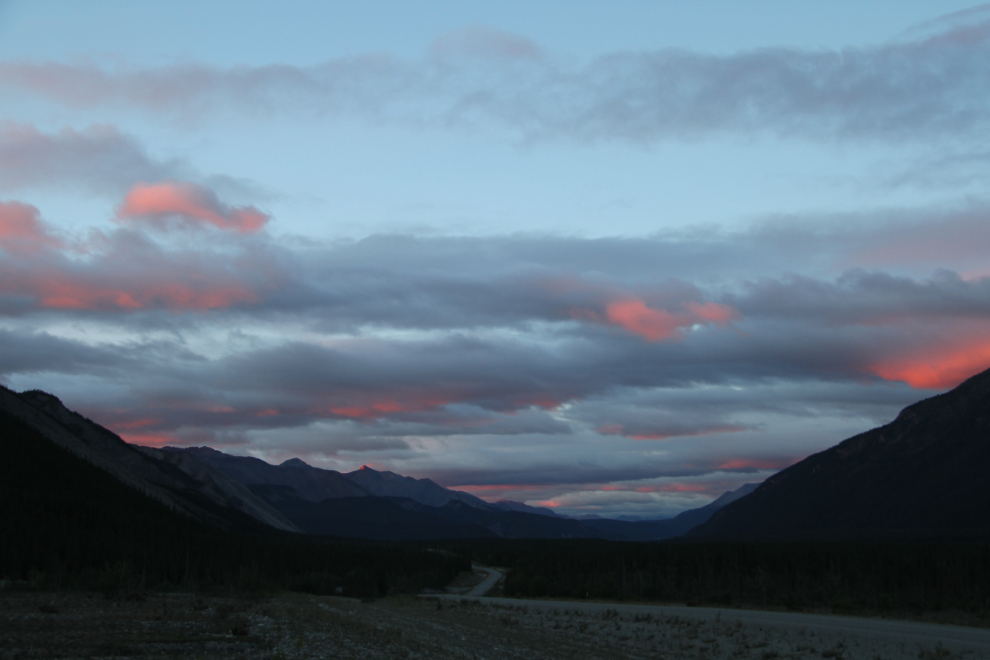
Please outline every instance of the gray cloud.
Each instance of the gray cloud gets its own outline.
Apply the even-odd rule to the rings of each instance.
[[[869,48],[813,51],[767,49],[716,56],[673,50],[644,53],[613,53],[581,66],[564,65],[542,55],[536,46],[519,37],[487,31],[485,40],[472,39],[474,51],[466,53],[457,35],[440,40],[433,58],[411,62],[380,55],[335,60],[309,68],[281,65],[222,69],[192,64],[141,70],[83,64],[5,62],[0,65],[0,96],[29,93],[72,107],[128,106],[187,120],[227,112],[268,117],[278,114],[355,115],[366,119],[427,126],[507,130],[519,138],[642,141],[690,138],[714,132],[757,132],[828,139],[848,137],[916,141],[947,135],[982,134],[990,118],[985,102],[990,85],[983,74],[990,54],[990,26],[984,14],[972,14],[963,21],[947,22],[940,31]]]
[[[81,130],[65,127],[58,131],[43,132],[31,123],[0,122],[0,192],[18,192],[29,189],[61,191],[75,189],[90,193],[121,197],[136,183],[178,180],[199,182],[224,195],[249,200],[265,199],[272,196],[251,181],[224,175],[208,175],[198,172],[182,158],[158,158],[151,155],[140,140],[119,130],[115,125],[95,124]]]
[[[119,196],[137,181],[153,181],[185,177],[190,174],[188,165],[176,159],[162,161],[152,158],[137,140],[118,131],[115,127],[107,125],[94,125],[79,131],[67,127],[56,133],[43,133],[30,124],[7,123],[0,126],[0,189],[6,192],[35,187],[50,188],[77,186],[89,192],[106,193]]]
[[[744,295],[727,297],[745,314],[767,318],[801,318],[831,325],[864,324],[894,324],[905,321],[927,319],[942,322],[949,318],[966,319],[990,319],[990,278],[967,282],[951,271],[942,271],[927,279],[921,280],[880,272],[857,269],[844,273],[832,282],[794,275],[760,280],[748,284]]]
[[[113,376],[126,367],[128,361],[112,346],[90,346],[42,332],[27,332],[0,329],[0,376],[9,377],[14,374],[27,375],[49,372],[78,375]]]

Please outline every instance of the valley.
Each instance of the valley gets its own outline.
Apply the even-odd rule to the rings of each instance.
[[[987,405],[990,401],[990,372],[983,372],[952,391],[910,407],[892,422],[784,469],[763,484],[750,484],[667,521],[570,518],[516,502],[487,502],[436,483],[365,467],[345,475],[293,459],[277,465],[204,447],[156,449],[129,445],[109,430],[68,409],[51,393],[0,391],[2,522],[5,533],[0,539],[0,650],[3,658],[193,656],[267,658],[349,657],[416,658],[642,658],[978,658],[990,617],[990,546],[987,542]],[[975,646],[934,627],[931,637],[911,638],[855,626],[832,630],[809,618],[823,613],[974,625]],[[465,599],[440,595],[446,585],[469,591],[471,563],[501,567],[497,598]],[[747,609],[775,611],[780,615],[744,615]]]

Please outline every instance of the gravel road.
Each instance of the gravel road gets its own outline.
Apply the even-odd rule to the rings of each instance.
[[[249,660],[301,660],[329,658],[373,660],[658,660],[987,660],[986,631],[866,620],[867,628],[857,628],[844,618],[697,608],[657,607],[442,596],[436,599],[396,596],[370,601],[289,593],[257,594],[151,593],[107,599],[100,595],[80,593],[0,593],[0,660],[98,657],[109,660],[142,658],[225,658]]]
[[[487,577],[480,583],[462,595],[470,597],[478,597],[483,596],[489,592],[503,576],[502,572],[494,568],[473,564],[472,569],[476,571],[481,571],[487,573]]]
[[[634,619],[648,616],[657,620],[674,618],[691,620],[705,624],[739,624],[748,629],[774,629],[782,635],[797,633],[804,634],[811,632],[839,639],[853,639],[880,647],[888,645],[938,648],[979,658],[990,658],[990,629],[841,616],[668,605],[660,606],[498,598],[473,598],[465,596],[442,596],[454,600],[472,600],[492,606],[511,608],[524,608],[528,611],[578,613],[593,617],[612,613]],[[881,651],[873,657],[887,658]]]

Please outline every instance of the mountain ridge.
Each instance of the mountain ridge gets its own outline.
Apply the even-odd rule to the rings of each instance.
[[[559,515],[552,510],[509,501],[489,503],[468,493],[442,487],[429,479],[418,479],[367,467],[346,474],[313,466],[296,457],[275,466],[254,457],[232,456],[208,447],[143,447],[129,444],[104,427],[65,407],[56,396],[36,390],[18,393],[0,388],[0,411],[22,421],[50,441],[169,508],[209,526],[224,529],[262,527],[297,533],[380,539],[425,538],[438,535],[456,538],[496,537],[517,538],[584,538],[646,541],[670,538],[680,532],[667,521],[631,522],[599,518],[584,520]]]
[[[176,466],[160,460],[125,442],[114,433],[64,406],[57,396],[38,390],[17,393],[0,386],[0,410],[27,424],[47,440],[96,467],[112,475],[117,480],[173,510],[217,528],[228,529],[250,525],[247,521],[258,521],[254,517],[228,505],[219,495],[219,491],[190,476]],[[254,502],[261,510],[268,506],[262,502]]]
[[[751,494],[722,508],[705,523],[688,532],[688,538],[811,540],[825,538],[990,538],[990,481],[985,477],[990,470],[990,369],[970,378],[952,390],[907,406],[889,423],[847,439],[772,476]]]

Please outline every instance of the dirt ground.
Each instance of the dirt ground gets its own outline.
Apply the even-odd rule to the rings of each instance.
[[[977,658],[975,654],[934,647],[842,638],[800,631],[778,631],[720,621],[704,623],[674,617],[630,616],[611,611],[592,615],[566,611],[542,612],[522,607],[495,607],[475,602],[446,602],[414,597],[394,597],[368,602],[342,598],[287,594],[246,596],[167,593],[109,599],[99,594],[6,592],[0,595],[0,658],[233,658],[282,659],[323,658],[472,659],[517,658],[578,660],[587,658],[750,659],[788,658],[870,660]]]

